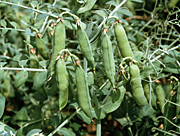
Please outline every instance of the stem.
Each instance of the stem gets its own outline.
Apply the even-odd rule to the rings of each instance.
[[[47,15],[51,16],[55,18],[58,18],[58,16],[56,16],[56,15],[45,12],[35,9],[28,7],[22,5],[9,2],[1,1],[0,2],[1,3],[3,3],[11,5],[18,6],[23,8],[32,10],[43,14],[49,14]]]
[[[96,124],[97,122],[96,129],[96,136],[101,136],[101,120],[99,120],[101,119],[97,120]]]
[[[1,69],[8,70],[18,70],[31,71],[37,71],[38,72],[43,71],[47,71],[47,69],[41,69],[27,68],[11,68],[5,67],[1,67],[0,69],[3,70]]]
[[[1,29],[2,29],[15,30],[25,32],[26,30],[21,29],[9,28],[0,28]]]
[[[110,90],[102,102],[102,106],[104,104],[110,95],[112,90],[113,90],[111,86]]]
[[[40,34],[44,29],[45,25],[49,17],[48,15],[45,19],[45,21],[43,23],[42,27],[40,31]],[[51,5],[54,6],[55,6],[56,2],[56,0],[55,0],[53,4]],[[48,14],[51,14],[51,12],[48,12]]]
[[[124,0],[111,12],[109,16],[112,16],[124,3],[128,0]]]
[[[151,129],[154,133],[156,129],[157,130],[163,133],[168,134],[173,136],[177,136],[173,134],[163,130],[155,127],[154,127]]]
[[[61,124],[53,131],[47,136],[52,136],[60,129],[70,121],[81,109],[82,108],[78,108],[74,113]]]

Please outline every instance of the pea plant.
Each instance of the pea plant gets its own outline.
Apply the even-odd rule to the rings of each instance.
[[[158,135],[180,135],[179,125],[180,97],[179,75],[180,73],[180,53],[179,46],[180,35],[179,28],[180,24],[179,19],[179,2],[175,0],[111,0],[67,0],[32,0],[28,1],[24,0],[10,0],[6,1],[0,0],[0,112],[0,135],[5,136],[76,136],[91,136],[126,135],[131,136]]]

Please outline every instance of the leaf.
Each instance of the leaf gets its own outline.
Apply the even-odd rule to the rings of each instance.
[[[148,77],[150,74],[154,73],[154,70],[152,66],[146,66],[143,70],[142,68],[141,77],[142,78]]]
[[[41,14],[36,18],[39,19],[44,18],[48,16],[48,14]]]
[[[85,6],[80,8],[77,12],[78,14],[83,13],[89,10],[91,10],[92,6],[93,7],[97,0],[87,0],[87,2]]]
[[[102,108],[105,113],[106,111],[106,115],[107,114],[116,110],[121,104],[124,98],[124,97],[126,90],[124,86],[119,87],[116,91],[116,94],[115,92],[111,92],[111,94],[108,98],[104,105],[102,105]]]
[[[19,54],[13,57],[14,62],[15,61],[19,62],[21,58],[22,54]]]
[[[176,74],[180,74],[180,67],[179,67],[175,64],[168,64],[163,70],[163,71]]]
[[[76,134],[75,133],[71,131],[66,128],[62,128],[56,132],[58,132],[58,133],[63,135],[64,136],[76,136]]]
[[[76,30],[77,28],[77,26],[72,22],[68,20],[64,20],[64,22],[65,26],[72,30]]]
[[[28,25],[25,21],[21,20],[21,21],[24,25],[28,26]],[[28,27],[26,30],[29,29],[30,30]]]
[[[10,22],[11,25],[15,28],[18,26],[16,22]]]
[[[49,122],[49,124],[56,128],[60,123],[61,121],[62,116],[63,115],[59,114],[56,116],[50,117]]]
[[[40,88],[47,79],[47,71],[43,71],[43,72],[36,74],[34,78],[33,84],[33,88],[36,90]]]
[[[21,71],[17,73],[15,77],[14,87],[15,86],[17,88],[18,88],[25,83],[28,77],[28,72],[26,71]]]
[[[117,11],[123,14],[128,16],[133,17],[133,15],[129,10],[125,8],[122,8]]]
[[[171,55],[166,55],[162,62],[162,63],[166,63],[175,62],[177,60]]]
[[[139,117],[143,117],[148,116],[154,113],[155,111],[149,104],[145,104],[147,105],[144,105],[140,111],[139,115],[141,116]]]
[[[44,68],[48,67],[47,66],[47,61],[41,61],[39,62],[40,66],[42,66]]]
[[[103,10],[98,10],[91,12],[94,13],[104,18],[107,17],[107,13]]]
[[[0,96],[0,118],[1,118],[4,112],[5,104],[5,97],[4,96]]]
[[[0,83],[1,81],[4,77],[4,70],[2,70],[4,69],[0,70]]]
[[[29,60],[23,60],[19,61],[19,66],[24,67],[28,61]]]
[[[109,5],[117,6],[117,3],[114,1],[110,1],[105,3],[106,4],[111,4]]]
[[[22,109],[21,107],[21,110],[17,112],[15,116],[15,120],[17,121],[17,125],[21,126],[27,122],[28,120],[28,116],[27,109],[23,107]]]
[[[68,108],[69,107],[74,109],[78,109],[79,106],[77,102],[76,102],[69,104]]]
[[[11,31],[11,35],[15,35],[17,32],[17,30],[16,29],[12,29]]]
[[[29,131],[26,136],[28,136],[39,135],[39,133],[43,130],[39,129],[34,129],[30,131]]]
[[[2,29],[2,34],[5,35],[8,31],[8,29]]]
[[[141,0],[132,0],[130,1],[142,3],[144,2]]]
[[[85,115],[86,114],[82,111],[81,111],[77,113],[77,116],[82,120],[88,124],[92,123],[91,122],[91,119]]]
[[[5,20],[3,19],[0,20],[0,25],[6,28],[7,24]]]
[[[0,66],[2,66],[2,67],[8,63],[6,62],[0,62]]]

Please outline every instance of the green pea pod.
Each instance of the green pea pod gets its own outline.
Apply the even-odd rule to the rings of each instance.
[[[97,0],[87,0],[86,5],[78,10],[77,13],[79,14],[85,12],[89,10],[93,7]]]
[[[81,50],[83,54],[87,60],[90,65],[92,66],[93,70],[94,71],[95,71],[95,67],[93,55],[90,42],[88,38],[86,33],[82,27],[81,24],[78,26],[78,39]]]
[[[59,91],[59,107],[60,111],[67,105],[68,99],[68,74],[67,72],[65,63],[63,59],[61,58],[59,58],[56,64],[56,75]]]
[[[139,106],[143,106],[147,104],[148,104],[147,100],[144,94],[143,88],[141,82],[141,80],[140,71],[137,65],[132,63],[131,63],[129,67],[130,75],[130,81],[132,94],[136,102]]]
[[[62,50],[63,49],[65,49],[65,42],[66,36],[65,25],[63,21],[62,20],[58,22],[55,28],[55,31],[53,37],[53,50],[50,63],[49,66],[50,71],[50,75],[51,77],[54,73],[55,69],[55,64],[56,58],[58,54],[58,52]]]
[[[161,84],[159,83],[157,83],[155,87],[155,92],[157,97],[158,103],[159,101],[159,106],[161,110],[162,113],[164,113],[164,110],[163,106],[165,103],[165,93],[163,88]]]
[[[90,118],[92,118],[91,103],[89,92],[88,84],[85,73],[81,66],[81,65],[77,66],[76,67],[75,76],[76,80],[76,84],[77,88],[78,99],[79,105],[84,113]]]
[[[48,49],[46,45],[41,37],[39,33],[36,35],[36,46],[39,54],[45,59],[49,59],[49,54]]]
[[[30,54],[29,61],[30,59],[29,67],[32,68],[39,68],[39,61],[37,55],[33,54]],[[31,71],[32,78],[34,79],[35,76],[37,72],[33,71]]]
[[[1,81],[4,77],[4,70],[0,70],[0,83]]]
[[[105,34],[103,35],[101,44],[102,48],[103,62],[105,70],[105,72],[107,76],[107,77],[110,81],[114,89],[115,87],[115,68],[114,57],[113,53],[112,44],[109,37],[105,31]]]
[[[21,71],[17,73],[15,77],[14,87],[15,86],[17,88],[24,84],[26,81],[28,77],[28,72],[26,71]]]
[[[149,101],[150,97],[150,84],[147,82],[142,82],[144,93],[148,101]],[[151,90],[151,105],[156,109],[157,109],[156,98],[156,97],[153,90]]]
[[[120,51],[122,58],[124,58],[129,57],[134,58],[134,56],[130,46],[128,40],[126,33],[123,27],[120,22],[116,21],[116,23],[114,27],[114,30],[116,38],[117,43],[120,50]]]

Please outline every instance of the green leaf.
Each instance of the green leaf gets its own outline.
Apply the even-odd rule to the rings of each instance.
[[[0,20],[0,25],[4,27],[8,26],[7,25],[6,21],[3,19]]]
[[[77,12],[78,14],[83,13],[89,10],[91,10],[92,6],[93,7],[97,0],[88,0],[88,1],[85,5],[85,6],[80,8]]]
[[[6,28],[2,29],[2,34],[5,35],[8,31],[8,29],[4,29]]]
[[[16,29],[12,29],[11,31],[11,35],[15,35],[17,32],[17,30]]]
[[[106,4],[111,4],[109,5],[117,6],[117,3],[114,1],[110,1],[105,3]]]
[[[142,78],[148,77],[150,74],[154,73],[154,70],[152,66],[146,66],[143,70],[142,68],[141,77]]]
[[[0,66],[2,66],[2,67],[8,63],[6,62],[0,62]]]
[[[103,10],[96,10],[91,13],[94,13],[104,18],[107,17],[107,13]]]
[[[0,70],[0,83],[1,81],[4,77],[4,70]]]
[[[77,102],[76,102],[69,104],[68,108],[69,107],[74,109],[78,109],[79,106]]]
[[[0,96],[0,118],[1,118],[4,112],[5,104],[5,97],[4,96]]]
[[[141,116],[139,117],[143,117],[148,116],[154,113],[155,111],[149,104],[145,104],[147,105],[144,105],[140,111],[139,115]]]
[[[64,22],[65,26],[72,30],[77,30],[77,26],[71,21],[67,20],[64,20]]]
[[[126,90],[124,86],[122,86],[118,88],[116,92],[111,92],[111,94],[108,98],[104,105],[102,105],[102,108],[105,113],[106,111],[106,115],[107,114],[116,110],[121,104],[124,98],[124,97]]]
[[[36,18],[39,19],[44,18],[48,16],[48,14],[41,14]]]
[[[61,118],[62,118],[61,114],[59,114],[56,116],[50,117],[49,122],[49,124],[56,128],[60,123],[61,122]]]
[[[28,61],[29,60],[21,60],[20,62],[19,60],[19,65],[22,67],[24,67]]]
[[[142,3],[144,2],[141,0],[132,0],[130,1]]]
[[[15,118],[15,119],[17,123],[17,125],[21,126],[27,122],[28,120],[28,116],[27,109],[23,107],[24,108],[20,108],[22,109],[16,113]]]
[[[15,28],[19,25],[15,22],[10,22],[11,25]]]
[[[17,73],[15,77],[14,87],[15,86],[17,88],[18,88],[25,83],[28,77],[28,72],[26,71],[21,71]]]
[[[133,15],[129,10],[125,8],[122,8],[117,11],[123,14],[128,16],[133,17]]]
[[[33,84],[33,88],[36,90],[40,88],[47,79],[47,71],[43,71],[43,72],[36,74],[34,78]]]
[[[77,116],[82,120],[88,124],[92,123],[91,122],[91,119],[85,115],[86,114],[82,111],[81,111],[77,113]]]
[[[66,128],[61,128],[59,131],[58,129],[58,133],[63,135],[64,136],[76,136],[76,134],[75,133],[71,131]]]
[[[15,61],[19,62],[21,58],[22,54],[19,54],[13,57],[14,62]]]
[[[180,67],[175,64],[168,64],[163,70],[163,71],[176,74],[180,74]]]
[[[29,131],[26,136],[28,136],[39,135],[39,133],[43,130],[39,129],[34,129],[30,131]]]
[[[42,66],[44,68],[48,67],[47,66],[47,61],[41,61],[39,62],[40,66]]]

